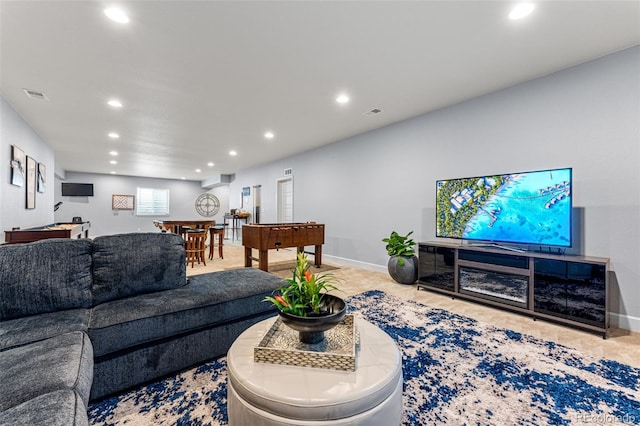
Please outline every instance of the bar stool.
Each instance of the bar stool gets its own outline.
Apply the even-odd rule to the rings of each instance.
[[[185,240],[186,238],[186,233],[194,228],[188,225],[176,225],[176,232],[174,233],[177,233],[183,237]]]
[[[219,257],[223,260],[223,248],[224,232],[225,228],[217,226],[215,227],[210,227],[209,230],[210,236],[209,255],[209,259],[212,260],[214,255],[214,247],[215,237],[217,234],[218,244],[218,249]]]
[[[185,231],[185,243],[186,261],[188,265],[191,262],[192,269],[196,260],[199,264],[201,260],[206,267],[205,256],[206,240],[207,236],[205,231],[202,229],[193,229]]]

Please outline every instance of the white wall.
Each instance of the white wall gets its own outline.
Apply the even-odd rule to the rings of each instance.
[[[4,98],[0,97],[0,174],[2,178],[0,184],[0,231],[10,230],[14,227],[27,228],[53,223],[53,203],[54,195],[53,188],[55,161],[54,153],[48,144],[41,139]],[[46,193],[36,193],[36,209],[26,209],[26,186],[18,187],[11,184],[11,169],[10,165],[12,145],[17,145],[25,154],[46,165]],[[4,232],[0,232],[0,242],[4,242]],[[46,107],[45,104],[38,107]]]
[[[640,330],[640,261],[640,47],[634,47],[612,55],[463,103],[396,124],[280,161],[236,173],[236,179],[231,185],[231,205],[238,199],[242,186],[263,185],[263,224],[275,220],[275,183],[286,167],[294,170],[294,221],[314,220],[326,224],[326,243],[322,252],[329,255],[384,267],[388,259],[381,239],[394,230],[403,233],[414,230],[417,241],[435,238],[435,180],[440,179],[573,166],[574,184],[574,206],[581,218],[578,239],[582,254],[611,258],[614,320],[625,328]]]
[[[276,221],[275,198],[276,180],[283,176],[284,168],[292,168],[294,177],[294,220],[299,221],[313,220],[327,224],[324,253],[382,269],[388,260],[381,239],[394,230],[403,233],[414,230],[417,241],[434,239],[435,180],[439,179],[570,166],[574,173],[574,206],[581,216],[580,253],[611,258],[614,321],[626,328],[640,331],[640,261],[640,46],[488,95],[276,162],[236,173],[236,179],[230,186],[211,190],[222,202],[221,213],[240,206],[241,187],[262,184],[262,223]],[[96,196],[85,201],[59,196],[60,181],[55,181],[56,199],[65,202],[55,216],[55,221],[69,221],[74,215],[92,221],[92,236],[110,233],[154,230],[150,218],[138,218],[122,211],[115,215],[111,208],[111,194],[134,194],[136,186],[170,187],[171,193],[171,219],[198,218],[193,205],[198,194],[204,192],[196,183],[104,175],[66,173],[66,181],[95,183]],[[49,184],[46,194],[37,194],[36,210],[24,209],[24,188],[11,187],[8,156],[11,144],[17,144],[29,155],[47,164],[47,182],[53,182],[54,157],[51,150],[2,98],[0,170],[4,173],[0,189],[0,224],[3,228],[36,226],[53,222],[53,192]]]
[[[110,234],[133,232],[159,232],[158,228],[154,227],[152,221],[156,219],[175,220],[202,220],[211,219],[222,224],[224,211],[228,211],[228,186],[219,187],[208,191],[201,188],[199,182],[177,180],[146,178],[124,176],[67,172],[64,182],[88,183],[94,184],[94,197],[77,197],[61,196],[61,180],[56,178],[55,187],[55,202],[62,201],[63,203],[55,214],[55,222],[70,222],[75,215],[91,222],[90,236],[96,236]],[[112,210],[112,195],[136,195],[136,187],[163,189],[170,189],[170,216],[136,216],[134,211]],[[198,195],[206,192],[214,194],[222,202],[218,215],[209,218],[200,216],[195,209],[195,201]]]

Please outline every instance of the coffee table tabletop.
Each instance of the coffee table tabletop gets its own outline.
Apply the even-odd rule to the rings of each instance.
[[[271,318],[254,325],[241,334],[231,347],[227,356],[229,384],[229,424],[242,424],[259,419],[261,424],[337,424],[344,423],[370,425],[377,424],[386,426],[400,423],[402,411],[402,372],[401,355],[394,341],[384,332],[377,327],[357,317],[356,326],[361,339],[357,355],[355,372],[254,362],[254,348],[277,319]]]

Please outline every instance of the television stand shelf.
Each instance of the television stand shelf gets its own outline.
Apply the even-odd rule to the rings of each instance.
[[[430,290],[462,299],[478,302],[524,314],[537,319],[551,320],[567,325],[601,333],[606,339],[610,323],[609,302],[609,258],[547,254],[536,252],[516,253],[499,249],[464,245],[458,241],[419,242],[419,272],[418,289]]]

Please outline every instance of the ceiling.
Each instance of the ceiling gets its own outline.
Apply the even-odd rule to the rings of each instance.
[[[118,24],[104,17],[104,1],[36,1],[0,0],[0,93],[55,151],[57,167],[70,171],[196,180],[227,174],[295,154],[548,74],[640,43],[640,1],[538,1],[531,16],[515,22],[507,18],[512,1],[118,1],[130,18],[129,24]],[[24,88],[44,93],[46,100],[28,98]],[[347,104],[338,104],[334,99],[343,92],[351,98]],[[116,110],[105,103],[115,97],[124,105]],[[264,137],[266,130],[276,134],[270,141]],[[109,132],[118,132],[119,139],[108,138]],[[373,109],[383,110],[377,114],[364,114]]]

